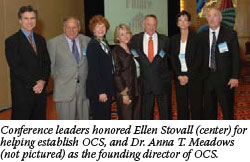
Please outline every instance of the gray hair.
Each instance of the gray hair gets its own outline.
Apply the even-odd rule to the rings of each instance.
[[[71,16],[69,17],[67,17],[63,19],[63,26],[66,26],[67,21],[70,20],[75,20],[80,28],[80,20],[78,18]]]

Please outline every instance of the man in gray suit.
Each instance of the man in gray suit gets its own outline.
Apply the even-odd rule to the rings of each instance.
[[[51,72],[54,79],[54,99],[56,103],[56,107],[59,120],[74,120],[76,117],[81,120],[85,120],[89,119],[89,101],[86,97],[86,80],[88,68],[86,53],[87,45],[90,39],[89,37],[79,34],[80,28],[80,22],[77,18],[73,17],[69,17],[64,20],[63,25],[64,34],[62,34],[50,40],[47,45],[51,61]]]

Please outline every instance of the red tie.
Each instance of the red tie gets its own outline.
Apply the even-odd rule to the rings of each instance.
[[[37,54],[37,50],[32,38],[32,35],[27,36],[29,37],[29,41],[35,53]]]
[[[154,48],[153,43],[152,36],[149,37],[148,46],[148,58],[150,62],[152,62],[154,58]]]

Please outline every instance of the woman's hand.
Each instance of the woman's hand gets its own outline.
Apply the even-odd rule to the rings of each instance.
[[[188,83],[188,77],[186,76],[178,76],[178,79],[180,83],[180,85],[184,86],[185,85]]]
[[[100,94],[99,97],[99,101],[102,102],[106,102],[108,99],[106,94]]]
[[[123,102],[125,105],[129,105],[132,101],[130,99],[128,95],[124,95],[123,97],[122,95]]]

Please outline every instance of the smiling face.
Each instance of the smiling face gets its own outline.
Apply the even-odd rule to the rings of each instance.
[[[93,33],[97,38],[102,40],[104,37],[106,33],[106,28],[105,24],[101,23],[102,24],[96,24],[96,26],[94,28]]]
[[[76,21],[78,20],[76,20],[72,18],[72,19],[67,20],[64,24],[64,32],[67,37],[72,40],[76,38],[80,30],[80,24]]]
[[[156,32],[157,24],[157,20],[153,17],[149,17],[145,18],[145,19],[143,23],[144,30],[147,34],[151,36]]]
[[[34,12],[23,12],[25,13],[21,14],[21,19],[20,17],[19,22],[21,26],[26,32],[31,33],[32,33],[32,32],[36,25],[36,13]]]
[[[220,25],[222,19],[221,12],[219,10],[212,8],[207,12],[207,16],[206,16],[209,27],[213,30],[217,29]]]
[[[132,36],[130,32],[125,29],[121,28],[120,27],[118,34],[117,33],[117,38],[116,38],[120,43],[121,44],[126,44],[130,41],[131,37]]]
[[[178,21],[177,24],[180,29],[188,29],[188,28],[190,25],[190,21],[188,19],[187,15],[180,15],[182,16],[178,17]]]

